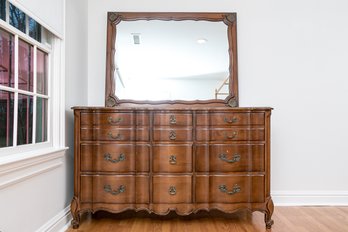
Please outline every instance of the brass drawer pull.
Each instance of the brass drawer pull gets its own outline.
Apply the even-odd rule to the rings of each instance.
[[[112,159],[111,154],[107,153],[105,153],[104,156],[104,160],[108,161],[112,163],[117,163],[121,161],[124,161],[126,159],[125,154],[121,153],[117,159]]]
[[[113,135],[112,132],[109,132],[108,134],[109,138],[116,140],[122,140],[123,138],[123,137],[119,132],[117,135]]]
[[[241,187],[236,184],[235,184],[230,192],[227,188],[226,185],[220,185],[219,187],[220,191],[229,195],[233,195],[240,192],[241,191]]]
[[[226,117],[224,117],[224,121],[229,124],[235,123],[239,120],[235,117],[231,118],[233,119],[229,119]]]
[[[176,165],[177,163],[176,156],[174,155],[170,155],[169,159],[169,163],[172,165]]]
[[[126,187],[124,185],[120,185],[118,189],[116,190],[112,190],[111,186],[109,185],[104,185],[104,191],[113,195],[117,195],[126,191]]]
[[[176,195],[176,187],[174,186],[170,186],[168,191],[170,195]]]
[[[172,125],[177,123],[175,116],[176,115],[170,115],[169,123]]]
[[[219,158],[223,161],[227,162],[228,163],[232,163],[239,162],[241,157],[240,155],[236,153],[236,154],[233,155],[232,159],[228,160],[230,159],[227,159],[227,155],[223,153],[221,153],[220,155],[219,153]]]
[[[108,123],[111,124],[119,124],[123,119],[120,117],[119,117],[115,119],[114,118],[110,116],[109,118],[108,116]]]
[[[228,135],[225,131],[224,135],[225,133],[225,139],[232,139],[236,138],[236,137],[238,133],[235,131],[233,131],[232,135]]]
[[[176,132],[172,130],[169,132],[169,139],[171,140],[175,140],[176,138]]]

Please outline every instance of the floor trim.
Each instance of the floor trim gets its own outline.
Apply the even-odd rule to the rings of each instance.
[[[59,213],[42,226],[35,232],[63,232],[67,230],[69,228],[71,219],[72,219],[72,216],[70,212],[70,205],[65,208]]]

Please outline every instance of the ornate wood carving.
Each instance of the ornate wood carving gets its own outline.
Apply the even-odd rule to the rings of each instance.
[[[112,107],[123,105],[138,105],[142,104],[155,105],[172,105],[181,104],[185,105],[206,104],[221,106],[238,107],[238,89],[237,48],[236,13],[161,13],[157,12],[155,13],[113,12],[108,12],[107,33],[107,45],[106,70],[105,93],[105,106]],[[135,21],[137,20],[152,20],[175,21],[191,20],[198,21],[224,22],[227,26],[227,35],[229,43],[229,74],[230,72],[229,81],[229,94],[225,100],[219,100],[211,99],[213,100],[177,101],[171,101],[167,100],[161,101],[138,101],[130,99],[119,99],[115,93],[116,85],[114,73],[115,71],[115,55],[117,52],[115,48],[116,35],[117,31],[117,25],[122,21]]]
[[[239,210],[260,211],[265,214],[265,226],[270,229],[273,223],[272,216],[274,208],[270,193],[270,152],[268,148],[270,128],[270,108],[210,107],[190,109],[186,107],[173,108],[167,107],[156,108],[152,107],[127,107],[110,108],[98,107],[82,107],[74,108],[75,114],[75,174],[74,197],[71,202],[72,226],[77,229],[83,212],[95,212],[101,210],[117,213],[129,210],[140,211],[142,210],[160,215],[166,215],[173,210],[179,215],[187,215],[201,211],[219,210],[225,213],[232,213]],[[224,137],[224,133],[231,134],[231,124],[239,128],[240,134],[232,139]],[[129,132],[129,137],[120,141],[106,135],[110,133],[115,134]],[[248,129],[247,135],[243,131],[244,127]],[[223,159],[220,154],[226,154]]]

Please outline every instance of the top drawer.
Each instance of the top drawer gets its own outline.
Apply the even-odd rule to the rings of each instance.
[[[240,113],[230,112],[232,113],[224,112],[213,112],[215,113],[205,114],[197,114],[197,119],[196,124],[199,126],[213,125],[216,126],[223,126],[244,125],[263,125],[264,123],[264,113]]]
[[[140,125],[149,125],[149,118],[148,114],[142,113],[138,114],[134,113],[81,113],[81,125],[106,125],[119,126]]]
[[[155,113],[154,116],[154,125],[157,126],[159,125],[164,126],[188,126],[192,125],[192,114],[188,113],[178,113],[172,112],[174,113]]]

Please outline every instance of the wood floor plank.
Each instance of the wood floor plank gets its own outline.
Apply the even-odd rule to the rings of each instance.
[[[215,232],[273,232],[348,232],[348,207],[276,207],[273,216],[275,223],[271,230],[266,230],[264,222],[264,214],[257,212],[251,213],[244,211],[229,215],[211,215],[207,213],[200,215],[196,215],[190,218],[173,215],[166,217],[162,217],[145,214],[137,214],[133,213],[116,215],[107,213],[97,214],[92,216],[87,214],[81,217],[81,223],[79,228],[75,230],[70,227],[66,232],[106,232],[110,231],[125,232]]]

